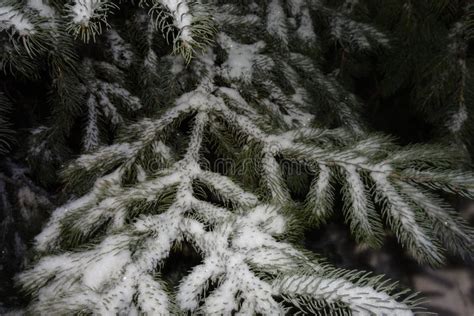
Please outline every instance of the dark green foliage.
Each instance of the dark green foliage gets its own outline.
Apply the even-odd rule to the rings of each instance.
[[[366,91],[364,96],[378,121],[376,127],[391,132],[398,133],[406,142],[423,141],[434,138],[448,143],[454,141],[460,144],[461,149],[465,143],[472,150],[472,130],[474,125],[471,116],[473,109],[473,85],[472,81],[473,59],[472,41],[473,5],[464,0],[446,1],[404,1],[392,0],[386,1],[368,0],[358,2],[352,12],[366,21],[372,21],[390,37],[390,48],[376,57],[377,70],[360,72],[360,66],[355,60],[348,65],[348,76],[353,75],[361,76],[368,82],[361,89]],[[407,128],[408,124],[424,126],[425,131]],[[407,123],[408,117],[413,117],[414,122]],[[391,118],[384,121],[384,115]]]
[[[180,39],[180,31],[173,26],[172,16],[156,1],[140,1],[116,4],[110,1],[102,1],[88,21],[74,17],[74,4],[66,2],[51,1],[52,6],[45,9],[25,1],[18,2],[6,0],[0,4],[8,10],[5,14],[12,19],[23,19],[28,27],[24,30],[13,24],[8,24],[0,33],[3,39],[0,49],[3,53],[2,64],[5,79],[10,82],[9,86],[13,89],[20,85],[39,85],[41,95],[31,95],[27,102],[34,102],[38,99],[44,100],[35,108],[32,126],[36,128],[28,141],[31,147],[28,159],[39,181],[45,185],[57,184],[57,170],[74,155],[91,150],[98,146],[112,143],[120,126],[143,115],[150,115],[157,112],[182,90],[182,84],[168,72],[169,67],[158,60],[171,53],[183,54],[188,62],[193,52],[198,51],[208,44],[215,29],[206,14],[199,13],[203,20],[196,21],[192,28],[193,41],[187,44]],[[191,10],[205,10],[196,4]],[[1,140],[7,136],[6,128]],[[91,107],[96,108],[92,114]]]
[[[55,211],[43,232],[36,239],[37,263],[17,279],[32,299],[29,312],[49,314],[59,312],[98,313],[144,311],[231,313],[238,311],[273,313],[346,315],[364,311],[416,311],[419,300],[385,279],[365,273],[334,268],[302,247],[302,234],[339,220],[345,224],[355,242],[374,248],[383,247],[387,235],[394,235],[399,245],[418,262],[434,266],[445,263],[450,253],[472,261],[473,230],[447,202],[453,195],[474,199],[473,175],[466,160],[470,143],[472,87],[471,77],[474,6],[463,1],[358,0],[184,1],[179,2],[152,0],[130,1],[98,1],[90,8],[87,1],[44,1],[52,7],[41,7],[42,1],[0,1],[0,7],[9,18],[0,21],[0,34],[4,89],[14,102],[13,115],[3,110],[12,107],[0,97],[0,154],[4,154],[12,143],[10,126],[18,126],[19,152],[25,155],[39,184],[74,195],[70,202]],[[415,134],[403,124],[406,118],[420,124]],[[228,308],[219,297],[221,289],[236,305]],[[30,108],[27,121],[20,123],[19,109]],[[413,142],[437,142],[442,144],[401,146]],[[391,111],[400,112],[398,116],[382,115]],[[377,130],[388,132],[393,136],[378,135]],[[59,173],[65,186],[57,185]],[[28,96],[27,87],[36,87]]]
[[[10,150],[12,142],[14,138],[13,136],[14,132],[12,129],[12,125],[10,122],[9,114],[11,113],[11,105],[9,101],[3,93],[0,93],[0,155],[4,155]]]

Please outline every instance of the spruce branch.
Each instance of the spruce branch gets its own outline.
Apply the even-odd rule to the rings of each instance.
[[[71,33],[75,38],[79,38],[87,43],[91,40],[95,41],[96,36],[101,34],[104,27],[108,27],[107,18],[111,11],[118,8],[116,4],[108,0],[74,0],[73,3],[65,5],[70,21],[66,30]]]
[[[333,74],[324,72],[312,49],[294,49],[291,44],[302,40],[300,28],[310,28],[315,40],[314,15],[324,15],[330,23],[326,23],[327,31],[344,46],[353,44],[354,53],[385,43],[383,35],[359,22],[347,23],[355,29],[348,29],[340,25],[344,18],[318,1],[274,1],[244,6],[224,2],[222,8],[216,8],[216,23],[222,24],[213,47],[207,47],[191,59],[187,52],[193,51],[200,34],[210,35],[208,26],[199,25],[200,14],[189,1],[173,1],[140,1],[155,14],[153,24],[142,13],[135,16],[146,29],[143,50],[126,59],[112,58],[119,66],[85,59],[84,90],[92,123],[97,120],[98,109],[113,112],[111,98],[123,99],[127,109],[139,103],[125,88],[124,68],[137,64],[153,73],[160,62],[166,74],[185,77],[181,90],[165,91],[165,100],[174,99],[161,113],[123,126],[113,145],[107,146],[97,141],[88,153],[71,162],[63,172],[68,189],[77,189],[82,196],[55,210],[43,231],[35,240],[37,263],[17,277],[19,284],[33,298],[28,308],[30,313],[155,314],[191,313],[215,315],[248,314],[279,315],[294,313],[376,315],[412,315],[420,309],[418,295],[399,289],[397,284],[366,272],[338,269],[304,250],[291,238],[302,230],[323,224],[336,212],[336,197],[341,196],[344,217],[356,241],[377,247],[381,245],[386,230],[393,232],[402,246],[419,262],[434,265],[443,264],[445,251],[452,251],[466,258],[472,258],[472,231],[442,199],[446,193],[473,198],[474,176],[468,171],[453,169],[452,164],[461,160],[440,146],[398,146],[388,137],[370,134],[356,114],[359,101]],[[173,251],[183,252],[193,250],[200,259],[172,288],[164,267],[173,263]],[[172,39],[174,48],[184,49],[184,57],[171,56],[154,48],[154,36],[157,28]],[[107,36],[110,53],[128,51],[125,38],[111,30]],[[245,21],[262,22],[257,32],[233,31]],[[240,174],[218,164],[228,155],[232,158]],[[91,124],[89,140],[99,138],[97,125]],[[339,104],[328,117],[323,115],[325,106]],[[317,93],[329,100],[321,107]],[[276,50],[267,39],[278,38]],[[289,173],[295,169],[300,171],[295,180]]]
[[[362,51],[371,51],[379,47],[387,47],[389,44],[389,40],[386,35],[371,25],[356,21],[347,15],[327,6],[323,5],[321,1],[310,1],[313,13],[321,17],[323,21],[327,21],[330,25],[330,34],[333,39],[345,49],[355,52]],[[343,4],[343,8],[348,6],[348,4]]]
[[[202,50],[212,42],[215,31],[215,27],[207,6],[197,1],[179,0],[141,0],[141,5],[150,7],[149,11],[152,17],[155,28],[159,29],[166,39],[171,41],[174,53],[182,55],[186,62],[189,62],[197,50]]]
[[[381,216],[374,211],[373,200],[382,205],[383,216],[400,241],[416,259],[433,264],[439,264],[444,260],[437,239],[427,233],[427,227],[420,218],[411,200],[400,193],[394,181],[410,181],[429,188],[472,197],[472,177],[469,173],[450,170],[447,164],[450,157],[445,154],[438,154],[439,159],[430,162],[439,164],[437,169],[421,164],[426,148],[413,148],[401,151],[387,139],[378,137],[369,138],[345,145],[343,140],[334,146],[322,146],[317,143],[317,139],[311,140],[311,136],[318,137],[321,132],[309,128],[288,132],[278,135],[270,135],[254,124],[255,116],[238,114],[227,106],[224,100],[213,95],[207,96],[203,87],[184,95],[176,101],[176,107],[141,131],[143,139],[154,137],[145,142],[151,142],[156,134],[155,130],[163,130],[181,115],[191,114],[204,109],[226,122],[226,126],[232,126],[242,138],[242,143],[250,141],[261,145],[262,168],[261,172],[262,184],[268,188],[270,194],[268,198],[275,203],[284,204],[293,203],[288,195],[289,189],[284,182],[275,158],[278,154],[299,164],[308,164],[319,172],[308,194],[305,204],[305,208],[316,222],[323,222],[331,211],[333,200],[333,180],[342,183],[345,216],[358,240],[374,245],[379,245],[382,235]],[[215,176],[208,175],[197,179],[213,188],[215,194],[234,203],[239,203],[237,197],[243,194],[231,185],[217,186],[218,182],[226,183],[226,179],[214,180]],[[237,91],[226,88],[227,96],[232,95],[234,100],[244,100]],[[248,104],[241,101],[232,105],[244,111],[248,109]],[[392,151],[397,154],[391,156]]]
[[[159,122],[170,125],[188,112],[194,113],[191,135],[184,155],[169,168],[139,180],[132,188],[122,187],[120,179],[124,174],[124,168],[120,167],[110,174],[97,180],[94,190],[82,198],[56,210],[47,228],[37,238],[37,249],[50,252],[56,249],[74,249],[90,240],[94,242],[79,253],[68,252],[43,258],[32,270],[20,276],[21,283],[34,294],[47,288],[58,293],[53,297],[38,301],[29,307],[33,310],[47,312],[62,308],[67,301],[74,300],[75,304],[68,304],[66,308],[72,311],[99,312],[109,310],[121,311],[130,310],[130,297],[145,294],[136,290],[145,274],[151,273],[156,265],[167,257],[173,243],[187,239],[206,259],[182,280],[178,288],[175,304],[184,311],[198,311],[209,314],[228,313],[235,309],[251,313],[282,314],[285,310],[275,297],[282,296],[296,300],[301,296],[311,296],[328,304],[344,303],[354,312],[363,310],[397,312],[411,310],[411,302],[398,303],[386,293],[378,294],[370,281],[363,286],[365,290],[370,288],[381,297],[368,305],[346,297],[342,292],[331,298],[315,286],[314,293],[300,293],[298,289],[288,287],[279,277],[290,278],[292,271],[289,265],[294,265],[299,270],[310,269],[321,272],[321,281],[334,286],[334,291],[353,287],[351,274],[328,276],[323,272],[327,267],[318,265],[288,243],[278,241],[274,238],[285,233],[287,222],[275,205],[283,203],[274,197],[269,204],[263,204],[255,194],[246,192],[230,179],[211,171],[203,170],[198,165],[206,124],[212,124],[215,115],[227,120],[253,138],[270,143],[273,139],[255,126],[246,118],[230,110],[222,99],[211,94],[203,86],[176,101],[176,106],[163,115]],[[174,202],[170,201],[167,211],[140,216],[131,222],[125,220],[132,204],[143,199],[151,201],[171,187],[176,187]],[[231,203],[225,208],[216,207],[195,197],[192,184],[196,179],[222,200]],[[163,291],[156,295],[160,298],[153,307],[165,313],[172,304],[169,294]],[[100,267],[107,267],[107,278],[97,278],[94,273]],[[90,169],[101,160],[82,158],[82,163]],[[81,271],[81,277],[71,279],[65,271]],[[209,283],[219,280],[217,289],[208,294]],[[97,228],[103,226],[104,239],[94,237]],[[156,123],[141,131],[149,137]],[[128,290],[117,297],[117,287]],[[161,131],[167,132],[166,125],[159,124]],[[142,147],[150,139],[140,138]],[[267,156],[275,153],[263,148]],[[148,305],[135,307],[145,311]],[[130,252],[135,243],[141,246]],[[145,296],[133,302],[144,302]],[[265,273],[267,278],[259,278],[260,273]],[[55,281],[47,281],[53,273]],[[129,157],[134,162],[140,161],[135,157]],[[139,155],[141,151],[134,151],[132,155]],[[206,225],[213,225],[209,232]],[[325,291],[334,292],[328,287]]]
[[[54,28],[54,22],[47,21],[53,13],[49,7],[38,4],[37,1],[29,1],[26,3],[8,0],[4,0],[0,2],[0,33],[3,39],[3,44],[0,51],[1,61],[0,65],[4,72],[33,78],[37,77],[38,66],[31,60],[52,48],[52,32]]]
[[[291,202],[270,189],[269,204],[263,204],[257,196],[240,188],[238,184],[215,172],[201,169],[199,162],[207,125],[219,118],[246,136],[241,142],[258,142],[263,145],[261,159],[268,161],[262,171],[262,177],[273,189],[286,184],[272,179],[275,169],[274,155],[278,153],[317,162],[322,166],[319,174],[332,170],[335,179],[344,178],[352,187],[343,189],[347,207],[345,211],[353,229],[362,239],[376,243],[381,230],[377,215],[370,205],[369,190],[358,172],[365,171],[374,183],[377,201],[385,201],[384,215],[402,243],[417,259],[437,263],[442,260],[436,241],[427,235],[410,204],[389,178],[396,172],[389,164],[386,151],[379,152],[380,148],[387,148],[380,138],[364,140],[360,144],[338,145],[324,149],[312,144],[295,143],[311,135],[321,135],[320,131],[307,128],[278,135],[270,135],[253,124],[254,117],[238,114],[227,106],[225,100],[212,94],[207,77],[203,85],[179,98],[176,105],[155,122],[146,121],[139,123],[142,136],[133,146],[140,149],[163,136],[180,116],[193,115],[191,133],[185,154],[170,167],[138,177],[133,187],[122,187],[121,182],[127,163],[97,181],[94,189],[84,197],[56,211],[48,226],[36,240],[38,250],[50,252],[63,249],[64,254],[48,256],[19,278],[23,286],[31,291],[44,291],[38,287],[55,291],[57,295],[38,301],[31,306],[32,310],[48,312],[64,307],[67,301],[74,300],[75,304],[66,304],[70,311],[98,312],[108,310],[129,311],[131,297],[145,294],[136,290],[144,275],[151,273],[156,265],[164,260],[175,242],[189,241],[206,259],[182,280],[177,291],[176,306],[182,310],[214,314],[226,314],[238,310],[252,313],[281,314],[285,311],[278,301],[278,296],[298,307],[309,297],[328,306],[341,304],[355,313],[410,313],[414,307],[412,300],[398,301],[396,292],[392,297],[393,286],[378,287],[379,279],[330,269],[311,260],[292,246],[274,238],[285,233],[287,222],[276,206]],[[169,192],[176,197],[168,202],[167,210],[138,217],[132,221],[126,220],[131,209],[139,207],[142,200],[153,201]],[[224,203],[225,207],[217,207],[195,197],[193,184],[197,180]],[[169,312],[173,304],[168,293],[162,290],[154,308]],[[127,149],[129,145],[121,145],[128,161],[136,165],[144,151]],[[99,167],[104,160],[83,157],[77,162],[89,170]],[[107,278],[95,278],[93,272],[100,267],[108,267]],[[451,220],[455,235],[466,237],[461,227]],[[69,251],[82,245],[89,245],[80,255]],[[366,157],[361,156],[361,151],[368,143],[373,148]],[[81,277],[70,279],[66,271],[72,270],[80,272]],[[208,294],[209,283],[218,281],[218,287]],[[118,287],[128,290],[115,299]],[[115,148],[111,147],[94,155],[98,157]],[[243,110],[247,108],[246,103],[233,103],[234,107],[241,105]],[[465,179],[460,185],[469,187],[470,180]],[[303,272],[294,274],[292,266]],[[370,162],[375,157],[383,157],[377,162]],[[47,281],[52,274],[56,275],[54,281]],[[97,239],[96,234],[100,231],[104,237]],[[320,194],[311,193],[313,197],[320,198]],[[145,302],[143,297],[133,302]],[[141,246],[132,251],[135,243]],[[312,271],[310,276],[302,271]]]
[[[8,120],[8,115],[12,108],[12,106],[10,102],[4,94],[0,92],[0,155],[4,155],[4,154],[8,153],[14,140],[14,132],[11,125],[9,118]]]

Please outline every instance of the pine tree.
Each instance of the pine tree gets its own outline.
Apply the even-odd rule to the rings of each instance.
[[[32,181],[29,175],[29,170],[22,164],[10,158],[5,158],[0,161],[0,279],[0,313],[3,313],[2,304],[9,306],[14,305],[18,305],[19,298],[11,281],[11,277],[22,269],[28,261],[28,245],[30,240],[41,231],[41,223],[45,222],[51,210],[57,205],[49,192],[45,190]]]
[[[352,58],[366,58],[391,50],[389,37],[373,25],[350,17],[355,0],[337,6],[314,0],[224,1],[149,0],[116,3],[104,0],[76,0],[64,4],[59,1],[2,2],[0,20],[9,35],[3,66],[24,76],[35,76],[34,67],[46,67],[52,79],[52,113],[64,121],[49,123],[46,135],[64,135],[80,112],[86,113],[85,129],[80,134],[83,154],[61,172],[68,190],[82,196],[55,210],[42,233],[35,238],[36,264],[18,277],[19,283],[31,298],[29,309],[32,313],[155,314],[193,313],[212,314],[373,314],[410,315],[418,310],[418,297],[384,278],[366,272],[338,269],[301,247],[302,232],[330,221],[333,213],[341,211],[356,241],[378,248],[387,233],[393,233],[407,252],[421,264],[442,265],[446,251],[471,260],[473,232],[444,199],[451,194],[474,199],[474,177],[463,162],[463,156],[441,145],[398,146],[390,137],[370,132],[370,126],[364,122],[363,105],[340,75],[342,67],[329,69],[323,57],[339,46]],[[104,141],[98,125],[98,111],[121,129],[111,142]],[[114,97],[128,112],[146,105],[148,118],[120,119]],[[175,252],[197,263],[190,271],[179,271],[171,257]],[[87,49],[110,53],[99,58]],[[48,64],[38,61],[49,55]],[[52,149],[52,155],[63,151]]]
[[[0,94],[0,151],[0,155],[4,155],[9,151],[11,147],[11,143],[13,140],[13,131],[11,127],[11,123],[9,122],[8,115],[11,110],[11,104],[7,98],[2,94]]]
[[[466,147],[472,152],[472,119],[470,115],[473,103],[472,78],[473,61],[469,46],[473,39],[474,31],[473,27],[474,7],[469,1],[460,0],[450,1],[390,1],[359,1],[352,7],[353,13],[365,20],[372,21],[391,36],[391,47],[381,59],[378,69],[377,81],[374,85],[372,94],[378,96],[369,101],[373,107],[385,108],[386,103],[393,103],[394,111],[404,113],[400,117],[414,116],[425,125],[431,126],[431,134],[439,140],[447,143],[455,141]],[[346,67],[351,67],[350,61]]]
[[[14,88],[21,84],[33,86],[39,85],[42,93],[28,92],[34,100],[24,100],[34,106],[39,100],[44,100],[36,110],[35,127],[28,141],[31,147],[28,160],[39,181],[46,186],[56,182],[56,170],[75,154],[91,151],[104,144],[110,144],[113,140],[117,129],[120,125],[145,113],[153,113],[164,100],[160,91],[167,85],[166,77],[156,77],[157,57],[151,46],[160,46],[162,42],[171,41],[176,50],[189,58],[191,50],[199,44],[179,45],[181,35],[172,39],[173,20],[170,14],[184,14],[175,7],[172,12],[160,9],[172,3],[156,1],[140,1],[140,7],[133,11],[121,10],[122,16],[117,17],[118,22],[127,18],[127,25],[122,25],[121,33],[129,36],[131,42],[125,42],[118,31],[108,28],[107,17],[119,8],[111,1],[74,1],[70,3],[62,1],[48,1],[36,0],[20,1],[2,0],[1,34],[4,39],[2,49],[2,67],[6,75],[5,81],[9,81]],[[203,21],[196,24],[196,37],[206,43],[207,26],[202,25]],[[162,33],[155,30],[157,24],[168,33],[168,38],[163,40]],[[95,40],[100,33],[103,37],[100,42]],[[139,80],[131,82],[132,77],[140,76]]]

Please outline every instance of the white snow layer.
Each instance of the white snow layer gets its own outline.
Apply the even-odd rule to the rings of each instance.
[[[110,29],[106,34],[110,47],[110,52],[111,50],[113,60],[121,67],[129,67],[133,60],[134,56],[131,45],[125,42],[121,36],[114,30]]]
[[[456,133],[460,131],[464,125],[464,124],[468,118],[468,113],[466,107],[464,103],[462,103],[459,108],[458,111],[453,114],[448,122],[447,126],[452,133]]]
[[[83,139],[83,147],[86,152],[90,151],[97,148],[99,144],[99,138],[98,117],[97,108],[98,106],[97,101],[94,95],[90,94],[87,100],[87,123],[85,133]]]
[[[66,308],[77,306],[93,306],[94,312],[103,314],[120,313],[133,315],[139,312],[154,314],[170,314],[171,303],[162,285],[153,275],[169,255],[174,244],[188,240],[203,257],[202,263],[196,266],[179,284],[176,299],[179,307],[187,311],[211,314],[229,314],[240,305],[240,315],[254,314],[277,315],[284,314],[284,307],[275,301],[273,295],[306,295],[331,302],[339,300],[348,304],[356,315],[378,314],[411,315],[406,305],[400,303],[368,286],[358,286],[342,278],[320,278],[316,276],[294,276],[273,282],[253,272],[248,263],[256,265],[260,270],[274,275],[296,271],[304,266],[320,273],[323,267],[313,263],[294,247],[277,239],[287,231],[289,224],[276,205],[262,203],[256,195],[243,189],[228,177],[201,168],[199,164],[201,146],[208,126],[215,123],[214,118],[219,117],[241,133],[263,145],[267,171],[274,176],[278,167],[274,154],[285,149],[306,148],[296,143],[296,138],[319,134],[311,129],[301,130],[299,134],[290,132],[270,136],[254,123],[256,112],[239,93],[237,88],[214,87],[214,77],[219,70],[224,77],[236,81],[251,80],[255,65],[270,64],[261,51],[266,47],[262,41],[249,45],[236,42],[223,33],[219,33],[218,42],[228,52],[228,58],[218,71],[214,64],[214,54],[209,52],[197,61],[207,74],[196,90],[180,95],[174,106],[157,120],[142,120],[134,128],[141,131],[137,142],[115,145],[78,159],[77,164],[91,170],[96,160],[124,159],[140,170],[138,155],[144,144],[150,144],[157,155],[171,157],[171,149],[159,140],[166,128],[182,117],[193,113],[192,130],[187,149],[183,159],[160,171],[160,175],[141,176],[140,182],[131,187],[121,187],[122,169],[99,179],[89,194],[56,210],[46,228],[36,239],[38,250],[54,249],[59,240],[62,224],[70,214],[83,215],[75,224],[85,227],[84,232],[105,217],[113,223],[107,229],[107,238],[90,250],[46,257],[24,277],[34,283],[56,276],[51,282],[44,285],[40,291],[38,304],[48,304],[63,296]],[[158,214],[143,214],[128,225],[124,220],[129,203],[136,201],[155,202],[162,193],[169,193],[170,186],[176,191],[174,203]],[[332,169],[321,163],[318,179],[311,189],[317,197],[330,200]],[[184,34],[191,20],[185,1],[163,1],[162,2],[172,12],[178,12]],[[218,196],[226,206],[221,207],[195,197],[193,185],[195,179]],[[125,100],[131,97],[119,87],[112,85],[101,88],[100,105],[106,105],[108,94],[121,95]],[[358,211],[364,207],[362,181],[355,181],[357,187],[351,188]],[[413,225],[413,214],[403,208],[400,214],[389,214],[408,226]],[[299,119],[302,112],[297,105],[288,105],[288,122]],[[374,174],[374,179],[383,192],[391,194],[388,181]],[[354,159],[348,152],[342,151],[334,158],[349,159],[353,163],[365,163],[363,159]],[[294,10],[304,15],[303,1],[293,0]],[[355,168],[346,166],[349,178],[361,180]],[[323,149],[308,151],[308,158],[320,158]],[[283,92],[272,89],[271,94],[274,99],[284,99]],[[274,16],[282,13],[278,7],[281,1],[273,1]],[[205,293],[211,283],[217,286],[211,293]],[[299,90],[293,97],[301,100],[303,93]],[[71,270],[80,272],[77,278],[71,278]],[[397,197],[389,196],[393,201],[400,204]],[[97,107],[95,96],[90,106]],[[175,73],[180,71],[180,65],[176,65]],[[275,190],[275,195],[286,194]]]
[[[258,53],[265,47],[265,42],[260,41],[250,45],[242,44],[234,41],[228,36],[223,33],[219,33],[217,40],[220,45],[228,52],[228,58],[222,66],[222,75],[232,80],[241,80],[249,82],[251,80],[254,66],[261,58]]]
[[[70,11],[73,19],[73,23],[80,24],[87,26],[92,18],[93,18],[96,10],[103,4],[104,0],[74,0],[74,4],[70,7]]]
[[[390,183],[386,174],[372,171],[371,176],[375,182],[378,191],[383,192],[383,194],[388,203],[387,204],[388,215],[392,223],[397,226],[396,234],[401,243],[417,258],[416,251],[419,251],[425,255],[429,255],[437,262],[442,262],[443,260],[442,256],[436,246],[425,232],[423,228],[417,223],[415,216],[415,212],[403,199]]]
[[[183,41],[187,42],[191,42],[192,40],[191,23],[192,25],[192,15],[190,11],[190,8],[187,2],[189,0],[160,0],[158,1],[169,10],[173,16],[175,26],[180,30],[179,38]]]
[[[0,6],[0,29],[7,29],[12,28],[21,35],[28,35],[34,33],[34,27],[32,23],[28,19],[25,15],[10,6]]]
[[[281,40],[284,44],[288,44],[288,31],[286,25],[286,16],[281,5],[281,0],[272,0],[268,5],[267,24],[266,28],[269,34]]]
[[[377,291],[373,288],[369,286],[357,286],[341,278],[339,279],[328,278],[306,275],[300,276],[296,275],[283,278],[275,283],[274,287],[281,290],[282,293],[293,294],[306,295],[322,299],[329,302],[334,302],[341,301],[347,304],[351,309],[353,315],[364,316],[378,315],[397,316],[410,316],[414,314],[406,305],[398,302],[385,293]]]
[[[46,0],[28,0],[27,5],[28,3],[28,6],[38,11],[39,11],[40,15],[44,17],[48,17],[49,18],[54,17],[55,13],[54,9],[52,7],[45,3]]]
[[[314,44],[316,37],[311,17],[308,9],[304,8],[301,13],[300,22],[299,26],[296,32],[298,37],[302,40],[306,41],[310,44]]]

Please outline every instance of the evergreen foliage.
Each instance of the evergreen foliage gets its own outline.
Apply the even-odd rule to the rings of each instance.
[[[11,282],[11,276],[20,271],[20,268],[25,266],[28,261],[28,245],[31,239],[41,231],[41,223],[45,221],[51,211],[57,204],[53,203],[54,199],[52,199],[49,193],[32,181],[28,174],[28,169],[23,165],[9,158],[5,158],[0,163],[0,276],[0,295],[1,299],[0,308],[0,313],[3,314],[2,303],[9,305],[20,300]]]
[[[29,156],[30,164],[43,184],[54,184],[56,171],[75,153],[90,151],[102,144],[110,143],[119,125],[144,113],[153,112],[162,101],[162,90],[168,85],[165,77],[157,77],[158,60],[153,46],[172,46],[175,53],[181,53],[188,62],[193,51],[208,43],[214,31],[213,25],[206,14],[198,14],[199,18],[193,18],[192,12],[203,10],[198,4],[176,6],[172,1],[136,1],[129,4],[122,4],[123,10],[118,11],[119,7],[111,1],[51,1],[49,5],[46,1],[38,0],[19,1],[1,0],[1,33],[4,39],[2,47],[2,67],[9,80],[25,83],[40,83],[48,92],[40,97],[47,100],[40,111],[48,117],[34,132],[31,137],[32,149]],[[114,17],[121,26],[119,32],[110,28]],[[140,75],[140,81],[131,82],[130,78]],[[77,140],[77,129],[81,129],[81,140]],[[94,42],[102,34],[102,41]],[[121,36],[127,36],[130,41],[125,41]],[[115,17],[116,11],[122,15]],[[127,18],[126,26],[122,21]]]
[[[181,313],[220,314],[411,315],[419,311],[419,297],[381,276],[336,268],[302,247],[302,233],[328,223],[339,210],[356,242],[376,248],[382,245],[386,234],[393,234],[406,252],[421,264],[443,265],[447,253],[472,261],[474,232],[446,201],[451,194],[474,200],[474,178],[459,147],[468,121],[468,43],[472,36],[473,6],[462,3],[429,6],[428,1],[388,1],[380,10],[380,1],[340,1],[296,0],[240,1],[220,0],[202,1],[174,0],[125,1],[91,0],[54,1],[4,1],[0,1],[0,25],[3,37],[2,64],[7,79],[15,83],[45,81],[47,122],[33,130],[29,160],[42,181],[74,154],[82,154],[62,170],[66,191],[79,196],[54,211],[43,231],[35,239],[36,262],[16,279],[30,300],[27,310],[33,314],[176,314]],[[380,67],[382,101],[409,86],[411,102],[421,104],[417,111],[438,112],[443,116],[431,122],[449,130],[458,143],[401,146],[392,138],[372,131],[363,97],[354,95],[358,71],[378,65],[380,56],[391,63]],[[443,40],[435,43],[433,34],[422,31],[428,38],[417,43],[412,27],[407,33],[404,17],[414,9],[431,13],[427,23],[449,10]],[[184,274],[166,269],[173,253],[196,258],[196,264]],[[421,50],[437,45],[427,60],[410,49],[411,42]],[[396,20],[380,21],[386,9],[403,11]]]
[[[474,126],[471,116],[473,100],[473,85],[471,76],[474,64],[472,59],[473,21],[474,6],[467,1],[425,1],[372,0],[358,2],[353,8],[353,13],[364,19],[372,21],[391,36],[390,44],[392,49],[388,50],[378,64],[378,73],[369,101],[373,107],[383,108],[393,101],[394,111],[405,113],[401,118],[411,114],[418,117],[421,122],[432,127],[431,134],[441,141],[448,143],[455,141],[466,146],[472,152],[472,126]],[[347,67],[352,67],[349,61]],[[399,120],[394,124],[401,124]]]
[[[10,150],[13,139],[13,132],[11,124],[8,116],[11,111],[11,105],[8,99],[0,92],[0,155],[4,155]]]

